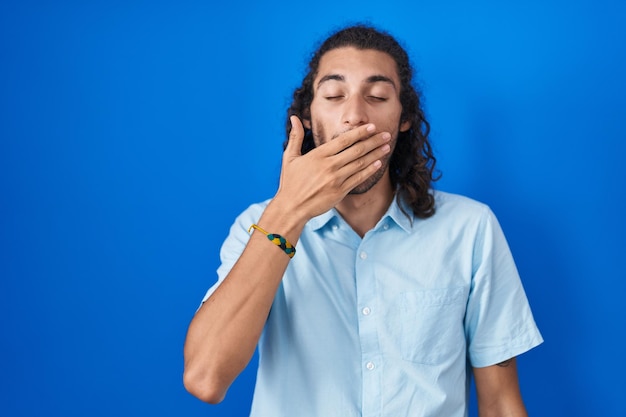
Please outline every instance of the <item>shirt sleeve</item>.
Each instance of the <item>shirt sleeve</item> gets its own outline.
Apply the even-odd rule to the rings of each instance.
[[[497,219],[490,209],[486,208],[480,221],[473,252],[472,271],[472,280],[465,319],[465,323],[469,360],[473,367],[483,367],[493,365],[521,354],[542,343],[543,339],[536,325],[524,290],[510,250]]]
[[[226,277],[241,255],[250,238],[248,231],[250,225],[257,222],[263,212],[268,202],[267,202],[252,205],[238,216],[231,227],[228,235],[221,247],[220,252],[220,265],[217,269],[217,281],[209,289],[202,300],[202,304],[213,294]]]

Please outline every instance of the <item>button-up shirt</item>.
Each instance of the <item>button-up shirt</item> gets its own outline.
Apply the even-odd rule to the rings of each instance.
[[[259,344],[259,366],[251,414],[255,417],[330,417],[466,416],[470,374],[468,367],[486,367],[521,354],[542,342],[507,243],[495,216],[487,206],[467,198],[434,190],[436,213],[428,219],[415,218],[396,198],[377,225],[361,238],[334,209],[310,220],[305,227],[297,245],[297,253],[288,266],[277,292]],[[205,301],[228,273],[247,244],[249,224],[257,222],[268,202],[252,205],[238,217],[221,250],[222,263],[218,270],[218,281],[207,293]],[[268,245],[267,250],[281,250]]]

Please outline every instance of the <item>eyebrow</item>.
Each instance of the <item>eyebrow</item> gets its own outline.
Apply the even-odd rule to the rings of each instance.
[[[386,76],[382,75],[375,75],[368,77],[365,82],[372,84],[372,83],[383,82],[391,84],[393,88],[397,90],[397,87],[392,79]]]
[[[386,76],[382,75],[372,75],[365,80],[366,83],[371,84],[382,82],[389,83],[396,90],[398,89],[394,81],[390,78]],[[345,82],[345,77],[340,74],[331,74],[323,76],[317,84],[318,89],[324,82],[332,80],[341,82]]]

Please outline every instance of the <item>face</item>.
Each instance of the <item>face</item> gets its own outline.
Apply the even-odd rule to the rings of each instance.
[[[313,86],[313,98],[310,108],[310,120],[303,121],[306,128],[311,129],[316,147],[345,132],[367,123],[374,123],[378,132],[387,131],[392,137],[390,144],[393,150],[399,133],[410,129],[410,122],[400,123],[402,108],[399,98],[400,84],[394,59],[386,53],[371,49],[361,50],[351,47],[344,47],[330,50],[322,56]],[[363,183],[356,187],[351,193],[356,194],[364,193],[374,186],[388,171],[389,160],[393,152],[390,152],[379,170]]]

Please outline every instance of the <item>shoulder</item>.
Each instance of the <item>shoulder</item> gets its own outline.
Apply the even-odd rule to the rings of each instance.
[[[271,200],[270,198],[266,200],[261,202],[254,203],[250,205],[237,216],[235,223],[235,225],[241,225],[245,226],[246,230],[252,223],[256,223],[260,217]]]
[[[248,230],[253,223],[257,223],[263,212],[270,201],[269,199],[262,202],[252,204],[238,214],[232,224],[231,224],[229,232],[223,247],[230,248],[230,243],[234,242],[237,247],[245,244],[249,238],[249,234]]]
[[[479,218],[491,214],[491,210],[487,204],[462,195],[436,190],[432,191],[435,201],[435,216],[444,217],[452,216],[455,217],[477,217]]]
[[[270,199],[259,203],[252,204],[240,213],[230,227],[229,233],[223,243],[220,251],[220,255],[222,262],[220,269],[224,269],[224,265],[226,266],[225,271],[221,276],[225,276],[242,252],[249,239],[249,234],[248,230],[252,224],[257,222],[268,204]]]
[[[457,208],[461,208],[477,210],[483,210],[488,206],[484,203],[476,200],[469,197],[458,194],[443,191],[439,190],[433,190],[432,193],[435,199],[436,208],[450,207]]]
[[[474,236],[481,235],[498,223],[495,215],[487,204],[462,195],[436,190],[432,191],[435,201],[435,212],[433,216],[425,219],[415,219],[414,224],[413,231],[421,234],[426,233],[432,233],[436,236],[441,236],[442,231],[452,236]]]

